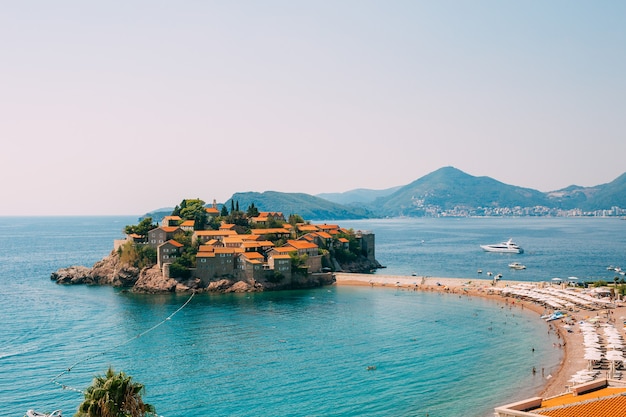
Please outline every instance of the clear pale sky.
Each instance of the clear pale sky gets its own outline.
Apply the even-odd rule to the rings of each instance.
[[[610,182],[626,170],[626,1],[292,1],[24,1],[4,2],[0,16],[0,173],[3,180],[0,215],[142,214],[153,209],[178,204],[184,197],[223,202],[236,192],[268,190],[305,193],[342,192],[358,188],[381,189],[407,184],[443,166],[453,166],[475,176],[489,176],[505,183],[547,191],[573,185],[590,186]]]

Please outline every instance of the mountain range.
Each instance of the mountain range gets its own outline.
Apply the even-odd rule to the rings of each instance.
[[[573,185],[557,191],[545,192],[506,184],[487,176],[475,177],[453,167],[443,167],[408,184],[381,190],[357,189],[341,193],[326,193],[315,195],[300,193],[285,193],[273,191],[236,193],[224,203],[228,208],[233,200],[243,210],[253,203],[261,211],[280,211],[286,215],[296,213],[308,220],[332,220],[392,217],[495,215],[562,215],[576,211],[579,216],[600,211],[611,211],[612,215],[625,215],[626,210],[614,210],[615,207],[626,209],[626,172],[609,183],[588,187]]]
[[[253,202],[258,209],[300,214],[306,219],[353,219],[374,217],[423,216],[440,215],[444,213],[462,215],[516,214],[538,215],[553,214],[557,211],[579,210],[583,212],[592,212],[600,210],[610,210],[615,207],[626,208],[626,172],[610,183],[590,187],[572,186],[559,190],[547,192],[506,184],[490,177],[470,175],[454,167],[443,167],[406,185],[382,190],[358,189],[340,193],[327,193],[315,195],[284,193],[270,191],[262,193],[235,193],[230,199],[239,202],[240,207],[246,207]]]

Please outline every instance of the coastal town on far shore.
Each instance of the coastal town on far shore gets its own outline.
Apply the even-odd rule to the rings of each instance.
[[[425,217],[620,217],[626,219],[626,210],[617,206],[611,207],[610,209],[594,210],[587,211],[579,208],[565,209],[543,206],[523,207],[519,206],[511,207],[481,207],[475,208],[464,206],[456,206],[450,209],[445,209],[439,206],[433,205],[423,205],[419,206],[423,211]]]

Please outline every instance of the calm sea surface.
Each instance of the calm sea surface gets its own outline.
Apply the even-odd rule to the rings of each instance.
[[[546,376],[557,368],[561,353],[537,316],[487,300],[393,289],[332,287],[303,291],[234,295],[197,295],[174,318],[139,338],[135,337],[168,317],[188,300],[188,295],[134,295],[107,287],[59,286],[49,280],[50,272],[71,265],[91,265],[111,251],[113,239],[121,237],[124,225],[137,223],[137,217],[65,217],[33,218],[4,217],[0,219],[0,416],[23,416],[27,409],[42,411],[62,410],[72,416],[83,397],[72,389],[84,389],[110,365],[146,385],[145,400],[153,404],[162,416],[379,416],[482,417],[491,414],[494,406],[536,394],[544,382],[539,372],[533,376],[531,367],[544,368]],[[473,278],[478,269],[503,273],[505,279],[537,281],[560,277],[613,280],[607,265],[626,265],[626,221],[611,219],[403,219],[338,222],[341,226],[376,232],[377,259],[387,267],[378,273]],[[521,255],[484,254],[477,245],[502,241],[511,237],[527,251]],[[526,271],[507,271],[512,259],[528,265]],[[71,389],[63,389],[50,381],[75,363],[73,370],[57,380]]]

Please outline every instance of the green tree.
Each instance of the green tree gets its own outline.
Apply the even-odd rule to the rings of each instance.
[[[296,251],[289,253],[291,264],[292,272],[297,272],[303,269],[306,269],[306,263],[308,259],[308,257],[306,254],[302,255],[298,255]]]
[[[252,202],[248,208],[246,213],[248,217],[256,217],[259,215],[259,211],[255,206],[253,202]]]
[[[170,266],[170,276],[173,278],[184,279],[188,279],[191,275],[191,271],[187,265],[188,261],[181,258],[177,258]]]
[[[211,216],[207,224],[207,225],[206,229],[211,230],[219,230],[219,229],[221,225],[221,221],[222,217],[227,217],[228,215],[227,213],[226,216]]]
[[[208,221],[208,216],[205,207],[206,203],[200,199],[186,199],[181,202],[180,209],[178,214],[182,219],[187,220],[194,220],[194,230],[204,230],[205,227]]]
[[[288,218],[288,223],[294,226],[299,223],[304,223],[304,220],[300,215],[296,214],[290,214]]]
[[[227,210],[226,205],[223,205],[221,209],[220,216],[224,217],[228,216],[229,212],[228,214],[228,208]]]
[[[155,264],[157,260],[157,254],[155,248],[145,245],[135,245],[133,242],[129,241],[118,247],[118,253],[120,257],[120,261],[122,264],[131,265],[140,268],[151,266]]]
[[[148,231],[149,231],[159,226],[151,222],[153,221],[152,217],[146,217],[140,221],[137,225],[129,225],[125,226],[124,232],[127,234],[132,234],[134,233],[143,236],[147,235]]]
[[[79,406],[75,417],[141,417],[146,415],[146,413],[155,413],[155,408],[151,405],[143,402],[141,395],[144,391],[144,384],[132,382],[132,377],[128,376],[122,372],[116,374],[110,366],[104,376],[96,376],[92,384],[84,393],[84,400]]]

